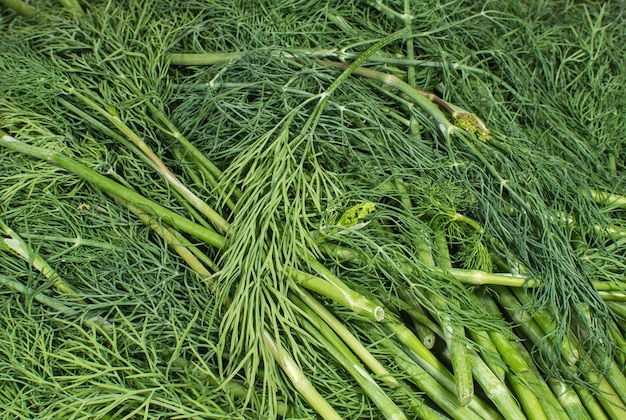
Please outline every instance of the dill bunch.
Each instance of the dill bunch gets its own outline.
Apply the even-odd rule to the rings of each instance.
[[[0,359],[8,385],[0,393],[8,414],[16,417],[181,418],[410,418],[579,418],[620,417],[626,410],[623,324],[624,206],[624,77],[620,6],[564,2],[517,4],[494,1],[479,7],[473,2],[347,1],[172,2],[39,2],[36,7],[16,0],[4,0],[0,20],[8,29],[0,33],[0,118],[2,303]]]

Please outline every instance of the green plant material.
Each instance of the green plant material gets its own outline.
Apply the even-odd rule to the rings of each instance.
[[[365,365],[381,380],[392,386],[398,386],[399,383],[390,373],[363,345],[338,319],[312,296],[305,291],[299,288],[295,288],[295,292],[305,305],[304,311],[312,311],[332,329],[337,334],[356,356],[358,356]]]
[[[446,370],[445,366],[430,353],[408,328],[398,323],[387,323],[386,326],[401,343],[412,351],[411,356],[420,368],[409,368],[404,364],[403,370],[409,372],[423,372],[428,376],[429,380],[426,384],[419,385],[424,392],[439,392],[444,389],[453,394],[457,392],[457,386],[452,375]],[[483,402],[476,398],[472,398],[468,403],[468,407],[489,419],[493,415]],[[457,396],[456,405],[461,407]],[[438,385],[433,384],[429,379],[433,379]],[[396,363],[401,363],[401,359],[396,359]]]
[[[225,239],[220,235],[192,222],[161,206],[148,200],[135,192],[126,188],[67,157],[57,152],[28,145],[12,137],[0,130],[1,139],[0,140],[1,145],[40,159],[52,161],[62,167],[79,175],[102,188],[106,191],[138,206],[143,207],[155,213],[155,217],[161,217],[169,221],[175,226],[188,233],[193,233],[195,237],[203,240],[210,244],[219,248],[225,246]]]
[[[451,300],[447,302],[436,296],[434,304],[438,307],[440,315],[439,316],[444,338],[449,349],[452,367],[455,377],[457,396],[461,405],[464,406],[468,405],[474,394],[474,380],[472,376],[472,370],[465,331],[462,325],[458,325],[447,315],[450,306],[455,306],[459,311],[460,307],[458,302]],[[445,270],[449,270],[452,266],[446,240],[443,232],[437,231],[435,234],[436,259],[439,267]]]
[[[522,419],[525,417],[520,408],[514,396],[504,383],[494,374],[475,351],[469,351],[470,365],[472,369],[473,376],[485,391],[489,399],[495,404],[499,411],[506,419]],[[541,408],[536,407],[536,410]]]
[[[589,192],[594,200],[598,203],[608,207],[612,207],[624,209],[626,208],[626,197],[622,195],[615,194],[594,190],[590,190]]]
[[[394,75],[378,72],[374,70],[363,67],[357,67],[351,73],[370,78],[384,83],[399,90],[410,98],[417,105],[435,119],[442,134],[447,137],[451,135],[457,127],[450,122],[446,117],[429,99]],[[320,63],[325,65],[336,66],[342,68],[349,68],[346,64],[325,60]]]
[[[187,188],[165,165],[162,161],[134,131],[121,121],[114,109],[109,105],[109,109],[105,109],[100,106],[92,99],[76,91],[70,89],[70,93],[77,97],[88,106],[104,117],[113,124],[152,162],[159,172],[173,188],[181,194],[184,198],[213,223],[220,233],[225,234],[228,229],[228,224],[226,220],[201,199]]]
[[[503,273],[492,273],[479,270],[474,270],[455,268],[448,268],[445,270],[433,266],[432,271],[443,276],[447,274],[453,277],[463,283],[479,286],[483,285],[504,286],[518,288],[531,287],[541,287],[541,280],[533,278],[523,274]],[[621,291],[624,290],[625,285],[618,281],[596,281],[591,283],[601,298],[607,301],[622,301],[624,297]],[[358,251],[329,245],[324,245],[322,249],[327,250],[328,255],[333,255],[343,260],[350,261],[359,261],[362,257]],[[407,265],[404,270],[413,270]]]
[[[613,339],[616,344],[616,352],[614,358],[616,363],[621,366],[624,366],[623,371],[626,370],[626,340],[623,336],[618,327],[614,322],[611,328],[611,334]]]
[[[432,349],[436,342],[436,336],[434,332],[430,329],[426,327],[418,322],[416,322],[413,326],[416,332],[416,334],[422,342],[427,349]]]
[[[160,355],[165,359],[170,360],[169,365],[173,371],[180,370],[186,371],[193,370],[192,374],[202,380],[207,381],[213,386],[220,387],[233,396],[237,398],[245,399],[249,394],[249,389],[241,383],[234,381],[226,383],[219,383],[215,377],[199,368],[199,366],[194,366],[186,359],[182,357],[172,357],[173,352],[167,351]],[[289,406],[285,403],[279,402],[276,408],[278,416],[290,416],[290,411]]]
[[[396,355],[396,362],[408,376],[411,381],[428,395],[428,397],[434,401],[449,415],[455,419],[468,419],[491,418],[478,415],[466,407],[460,405],[457,397],[435,380],[424,370],[420,366],[409,359],[403,352],[391,346],[391,351],[394,351]],[[393,346],[392,342],[387,345]]]
[[[146,224],[158,235],[163,238],[166,242],[187,264],[193,271],[206,278],[210,277],[211,273],[199,258],[190,250],[193,245],[183,237],[174,233],[165,226],[160,224],[148,214],[142,211],[137,207],[118,198],[117,201],[129,209],[132,213]],[[210,267],[214,268],[215,264],[210,260]]]
[[[524,383],[520,376],[512,376],[509,380],[512,389],[524,413],[529,420],[547,420],[548,418],[544,412],[539,401],[539,399],[536,393]]]
[[[85,13],[84,12],[78,1],[79,0],[59,0],[63,7],[64,7],[72,12],[78,14],[80,14]]]
[[[13,10],[17,13],[22,16],[29,17],[36,13],[37,9],[33,6],[21,0],[2,0],[2,4],[9,8]]]
[[[3,222],[21,235],[22,243],[4,230],[0,261],[7,283],[0,288],[0,403],[10,418],[310,418],[320,411],[332,417],[373,419],[411,414],[421,418],[520,418],[544,415],[548,418],[620,417],[624,398],[622,325],[624,292],[624,130],[623,11],[618,3],[492,1],[481,5],[466,0],[413,2],[407,0],[310,2],[297,0],[113,2],[39,1],[35,4],[2,0],[0,20],[0,210]],[[34,251],[86,301],[51,299],[17,249],[33,264]],[[96,334],[74,322],[87,308],[111,323],[106,334]],[[476,297],[486,290],[496,290],[501,306],[487,310]],[[428,335],[415,334],[414,320],[429,328]],[[509,291],[524,290],[524,307]],[[427,347],[422,338],[442,337]]]
[[[571,387],[555,379],[547,379],[553,393],[556,397],[568,416],[569,418],[592,419],[575,390]]]
[[[611,301],[626,302],[626,293],[618,292],[612,292],[598,291],[598,296],[602,298],[605,302],[607,301]]]
[[[593,419],[610,419],[610,414],[605,412],[599,400],[595,397],[593,392],[586,388],[579,385],[575,385],[575,389],[588,413]]]
[[[312,406],[322,418],[327,419],[342,419],[322,396],[316,390],[292,358],[286,353],[285,349],[274,341],[269,332],[265,331],[263,335],[265,341],[277,362],[294,384],[295,387]]]
[[[306,304],[302,300],[296,299],[295,303],[304,311],[314,325],[309,328],[310,333],[314,336],[322,336],[317,338],[324,347],[331,349],[331,353],[359,384],[363,390],[374,402],[379,408],[382,414],[388,419],[407,419],[405,415],[394,403],[384,391],[380,388],[376,382],[365,370],[359,361],[355,356],[339,337],[325,324],[324,320],[320,317]],[[388,373],[385,371],[382,378],[391,383]],[[396,387],[398,382],[394,381]]]
[[[413,318],[414,322],[413,328],[415,329],[416,333],[426,348],[431,349],[433,348],[437,339],[437,335],[441,338],[443,334],[439,326],[429,319],[425,311],[418,303],[414,301],[412,296],[402,290],[398,290],[403,299],[398,302],[400,308],[407,313]]]
[[[375,321],[382,321],[385,317],[385,311],[383,307],[380,303],[373,301],[359,293],[349,289],[345,285],[339,278],[331,273],[319,263],[313,264],[322,272],[322,277],[317,277],[301,271],[292,271],[291,275],[294,281],[299,285],[328,297],[342,304],[356,313],[363,315]]]
[[[346,227],[352,227],[358,224],[362,220],[370,214],[375,211],[375,203],[360,203],[345,211],[337,223],[338,225]]]
[[[609,301],[607,303],[612,310],[620,319],[625,320],[626,320],[626,305],[622,302],[613,302]]]
[[[54,271],[51,266],[14,231],[0,219],[0,228],[5,236],[0,243],[0,247],[13,252],[24,260],[30,265],[45,276],[57,290],[75,300],[80,301],[77,291]]]
[[[479,347],[482,358],[496,376],[502,381],[504,381],[506,376],[505,364],[500,357],[496,346],[490,337],[488,332],[483,330],[470,330],[469,333],[472,339]]]
[[[608,360],[609,366],[608,370],[603,366],[594,366],[594,363],[586,358],[581,359],[579,348],[574,339],[561,342],[562,348],[560,353],[568,357],[567,362],[572,365],[578,364],[581,374],[585,377],[589,384],[595,387],[595,394],[598,401],[611,418],[618,418],[626,412],[626,405],[619,395],[623,394],[624,384],[626,380],[623,374],[619,369],[615,369],[614,363]],[[536,314],[533,318],[533,322],[537,322],[537,327],[542,331],[532,334],[538,339],[551,333],[554,329],[548,317],[544,314]],[[611,382],[617,386],[617,390],[612,386]],[[602,373],[598,373],[598,369],[602,369]],[[521,307],[521,303],[518,303],[518,307]],[[610,377],[610,381],[606,379]]]
[[[496,298],[507,313],[513,320],[519,326],[534,345],[536,345],[544,340],[548,340],[545,336],[545,332],[537,322],[519,301],[511,291],[504,289],[498,289]],[[569,356],[567,363],[571,366],[575,365],[580,356],[576,350],[566,347],[562,354],[565,358],[568,354]],[[559,354],[553,345],[546,345],[544,351],[552,353],[552,356]],[[571,368],[567,371],[562,371],[561,374],[564,375],[567,373],[571,375],[575,370]]]
[[[534,415],[543,416],[550,418],[567,418],[566,414],[560,406],[534,364],[530,355],[516,337],[507,337],[498,331],[490,331],[489,335],[501,357],[511,371],[508,379],[516,390],[516,394],[521,393],[518,397],[526,415],[530,417]],[[503,317],[494,300],[484,294],[477,296],[488,311],[497,319]],[[560,393],[574,392],[572,388],[567,388],[562,384]],[[566,403],[572,407],[573,411],[579,410],[583,406],[575,407],[575,401]]]
[[[81,316],[83,322],[87,327],[102,331],[110,331],[112,327],[108,321],[100,316],[96,315],[90,315],[82,314],[61,302],[42,293],[38,293],[18,282],[0,274],[0,283],[7,287],[25,295],[33,296],[34,300],[48,306],[54,310],[59,312],[68,317],[74,317]]]

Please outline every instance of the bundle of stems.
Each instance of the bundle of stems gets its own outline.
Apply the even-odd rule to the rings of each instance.
[[[626,307],[623,149],[625,81],[618,30],[622,16],[617,6],[491,2],[479,9],[473,2],[350,1],[164,2],[39,2],[36,7],[18,0],[2,0],[0,47],[1,283],[0,352],[3,381],[0,402],[9,418],[297,418],[482,419],[623,418],[626,414]]]

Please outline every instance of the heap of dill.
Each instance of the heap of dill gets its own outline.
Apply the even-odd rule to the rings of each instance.
[[[298,1],[39,1],[2,0],[0,44],[0,262],[0,405],[3,418],[65,419],[70,418],[294,418],[617,419],[626,417],[626,297],[624,145],[626,94],[624,11],[619,3],[488,1]]]

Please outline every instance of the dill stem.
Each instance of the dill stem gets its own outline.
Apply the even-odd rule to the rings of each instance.
[[[578,370],[588,383],[594,384],[597,390],[595,396],[606,412],[613,418],[622,418],[626,413],[626,404],[617,392],[624,393],[626,389],[622,384],[626,382],[622,373],[617,374],[611,365],[611,371],[605,372],[611,377],[611,381],[616,385],[617,390],[613,387],[607,378],[597,373],[598,369],[591,361],[585,358],[578,359],[579,352],[575,342],[566,336],[562,341],[558,353],[568,365],[564,367],[569,370],[571,374],[577,375],[575,366],[578,362]],[[545,336],[553,330],[552,322],[545,314],[539,314],[530,319],[525,315],[526,321],[519,325],[534,343],[540,343]],[[503,288],[498,288],[498,296],[503,299],[502,305],[508,309],[512,308],[516,311],[523,311],[520,301],[510,292]],[[554,358],[555,352],[551,345],[543,345],[544,350]]]
[[[235,203],[229,198],[224,199],[222,197],[226,196],[218,181],[208,169],[195,159],[195,157],[185,153],[180,147],[176,146],[172,148],[174,154],[180,162],[184,162],[183,169],[187,175],[195,184],[196,188],[199,189],[206,188],[206,183],[210,186],[212,195],[213,194],[219,199],[223,200],[226,205],[231,212],[235,210]],[[220,193],[224,194],[220,198]]]
[[[21,0],[0,0],[0,2],[20,15],[25,17],[29,17],[36,13],[37,9],[33,6]]]
[[[427,349],[431,349],[434,347],[438,336],[443,338],[443,333],[439,325],[438,325],[430,319],[421,305],[404,289],[398,289],[399,299],[394,299],[393,302],[400,309],[410,315],[414,322],[414,328],[417,335]]]
[[[555,420],[555,418],[548,418],[541,406],[539,401],[538,394],[528,386],[524,381],[522,375],[509,375],[508,381],[520,404],[522,409],[528,420]]]
[[[594,384],[596,387],[596,392],[595,396],[600,404],[611,418],[616,419],[626,418],[626,402],[616,392],[623,392],[623,389],[613,387],[607,378],[597,373],[597,368],[587,363],[579,367],[584,377],[590,384]],[[613,377],[614,372],[612,371],[607,372],[609,377]],[[619,373],[623,378],[623,375],[620,371]]]
[[[277,344],[274,339],[268,331],[264,329],[263,334],[263,339],[276,361],[292,382],[294,386],[318,414],[325,420],[341,420],[341,418],[337,413],[323,397],[319,393],[314,387],[304,373],[293,359],[278,342]]]
[[[472,375],[472,368],[469,360],[470,356],[466,344],[465,330],[463,326],[452,321],[449,312],[450,304],[460,309],[460,304],[456,301],[451,299],[447,302],[435,295],[431,295],[431,299],[438,310],[437,315],[439,319],[446,343],[448,347],[454,375],[458,399],[462,406],[467,406],[474,395],[474,383]],[[434,244],[436,252],[436,261],[441,268],[445,270],[451,269],[452,265],[445,235],[443,231],[437,230],[434,237]]]
[[[488,332],[484,330],[473,329],[469,329],[469,334],[472,339],[478,346],[478,350],[482,356],[482,358],[499,380],[504,381],[506,377],[505,363],[500,356],[496,345],[495,345]]]
[[[394,419],[401,420],[407,418],[404,414],[389,397],[378,385],[372,377],[365,371],[357,358],[335,332],[335,328],[327,324],[310,305],[296,296],[291,297],[296,304],[309,316],[310,323],[305,321],[305,326],[308,326],[309,332],[319,340],[330,353],[358,383],[366,394],[372,399],[386,419]],[[383,380],[389,382],[391,378],[385,369]],[[394,380],[393,386],[399,386],[398,382]],[[321,306],[318,302],[315,306],[319,309]],[[296,292],[300,296],[300,292]]]
[[[159,223],[156,219],[133,204],[113,195],[113,197],[124,206],[138,218],[148,226],[158,235],[165,240],[168,245],[188,264],[191,269],[203,277],[205,280],[212,274],[199,259],[194,254],[190,249],[193,245],[188,241],[178,237],[165,226]]]
[[[322,277],[318,277],[299,270],[291,269],[290,274],[295,283],[307,289],[327,297],[349,309],[359,314],[364,315],[373,320],[378,322],[383,320],[386,316],[384,308],[376,302],[374,302],[361,294],[350,289],[334,275],[324,267]]]
[[[70,284],[57,274],[53,268],[48,264],[46,260],[27,244],[20,236],[0,219],[0,230],[4,235],[8,235],[10,238],[0,238],[0,248],[5,247],[10,251],[17,255],[42,274],[50,281],[57,290],[80,303],[85,303],[78,295],[78,293]]]
[[[477,381],[487,396],[494,404],[506,419],[513,419],[524,420],[525,418],[515,399],[505,384],[495,375],[484,361],[480,357],[475,351],[468,351],[473,376]]]
[[[579,384],[574,384],[574,388],[580,399],[584,407],[590,416],[594,420],[612,420],[609,413],[605,412],[601,403],[597,397],[597,394],[586,387]],[[577,418],[576,416],[571,418]]]
[[[174,65],[186,66],[205,65],[211,65],[225,63],[239,59],[246,53],[240,52],[233,52],[231,53],[206,53],[202,54],[198,53],[171,53],[169,56],[170,63]]]
[[[0,145],[20,153],[43,160],[51,162],[77,175],[102,189],[106,192],[117,196],[137,206],[153,213],[155,217],[163,219],[177,228],[211,245],[221,249],[226,245],[226,239],[221,235],[193,222],[129,189],[62,154],[53,150],[45,149],[24,143],[10,136],[0,129]]]
[[[515,380],[514,388],[519,400],[527,416],[531,417],[535,412],[544,413],[549,419],[558,418],[568,419],[560,404],[540,375],[530,356],[524,347],[517,340],[516,336],[506,337],[501,331],[490,331],[489,336],[496,347],[501,358],[511,370],[512,374],[508,376],[509,381]],[[488,312],[498,319],[503,319],[502,314],[493,299],[482,292],[477,297]],[[538,400],[535,396],[542,396]]]
[[[62,5],[68,10],[72,11],[73,13],[80,14],[84,13],[84,12],[78,1],[79,0],[59,0]]]
[[[438,331],[440,338],[444,336],[440,327],[433,322],[427,317],[422,308],[418,303],[414,301],[413,297],[403,289],[399,289],[399,293],[402,299],[399,303],[402,309],[411,315],[416,323],[415,329],[418,336],[428,350],[433,348],[436,340],[435,331]],[[432,253],[429,235],[424,234],[423,237],[417,235],[416,243],[418,259],[425,265],[431,267],[435,267],[435,262]],[[413,205],[408,195],[408,191],[403,180],[399,179],[393,184],[385,185],[385,188],[396,189],[401,195],[401,204],[405,211],[413,212]]]
[[[614,313],[617,316],[623,321],[626,321],[626,303],[622,302],[612,301],[607,301],[606,303],[609,307]],[[621,329],[624,329],[623,325]]]
[[[11,279],[1,274],[0,275],[0,283],[11,289],[16,291],[26,296],[32,296],[32,298],[40,303],[49,307],[67,316],[81,316],[80,312],[62,303],[57,300],[42,293],[39,293],[17,281]],[[112,325],[102,317],[97,315],[95,316],[85,316],[81,317],[83,323],[88,327],[92,327],[99,331],[105,332],[110,332],[112,328]]]
[[[380,72],[364,67],[357,67],[350,73],[372,79],[399,90],[406,95],[423,110],[434,119],[442,133],[446,138],[458,129],[450,122],[439,108],[428,98],[411,86],[394,75]],[[322,64],[345,69],[348,68],[348,64],[327,60],[319,60]]]
[[[613,340],[617,348],[615,354],[615,360],[620,366],[624,366],[624,372],[626,375],[626,340],[619,329],[616,323],[612,322],[610,325],[610,333]]]
[[[202,171],[208,172],[215,181],[221,180],[223,174],[221,170],[192,144],[171,121],[163,111],[148,101],[148,106],[152,113],[166,126],[169,131],[165,131],[167,135],[171,137],[182,146],[185,156],[190,155],[191,161],[195,162]],[[241,191],[230,184],[231,191],[226,192],[219,189],[220,187],[218,182],[214,187],[218,193],[222,193],[226,195],[233,194],[237,199],[242,197]]]
[[[604,205],[608,207],[615,207],[623,209],[626,209],[626,196],[617,194],[590,189],[589,192],[596,203]]]
[[[569,385],[567,385],[563,382],[554,378],[548,378],[547,382],[553,394],[567,415],[563,420],[573,419],[592,420],[579,395],[573,387]],[[541,394],[545,396],[549,394]]]
[[[419,361],[420,365],[431,375],[438,381],[444,383],[447,388],[452,392],[456,391],[455,381],[453,376],[442,363],[422,342],[414,333],[391,312],[386,312],[382,306],[376,307],[377,303],[363,295],[357,294],[361,301],[369,307],[375,307],[374,314],[379,315],[374,319],[377,321],[383,321],[386,328],[392,333],[394,337],[410,350]],[[469,403],[477,407],[481,407],[483,403],[470,397]],[[324,289],[320,288],[318,293],[325,294]],[[371,311],[366,311],[365,314],[372,316]],[[329,271],[327,275],[334,276]],[[328,271],[327,269],[322,266],[323,270]],[[308,287],[304,283],[303,286]]]
[[[478,286],[486,285],[503,286],[514,288],[520,288],[524,287],[531,288],[539,287],[542,284],[540,279],[531,278],[523,274],[501,273],[492,273],[480,270],[476,270],[457,268],[451,268],[445,269],[435,266],[430,269],[436,273],[442,275],[450,275],[462,283]],[[593,281],[592,284],[594,288],[605,301],[626,301],[626,294],[622,292],[626,289],[626,283],[615,281]],[[362,258],[361,254],[356,250],[339,245],[327,242],[319,245],[320,249],[326,254],[338,258],[343,261],[348,261],[360,263]],[[407,272],[413,272],[412,268],[407,265],[403,267]],[[424,252],[420,252],[418,256],[419,260],[424,260]],[[424,261],[428,262],[428,258]]]
[[[408,378],[413,383],[443,410],[454,419],[463,420],[493,419],[498,418],[486,413],[477,413],[468,407],[462,407],[453,391],[443,386],[441,381],[434,378],[421,366],[412,360],[390,340],[385,338],[382,342],[389,350],[393,356],[395,361]]]
[[[364,346],[338,319],[315,298],[307,292],[298,287],[294,287],[294,291],[302,301],[309,308],[337,334],[373,373],[384,382],[391,386],[398,386],[398,382],[389,372]]]
[[[93,100],[73,89],[71,93],[108,120],[114,125],[143,153],[153,162],[158,171],[169,184],[194,207],[210,220],[221,233],[226,233],[229,227],[228,222],[205,202],[185,186],[169,169],[164,163],[139,136],[118,117],[100,106]]]

